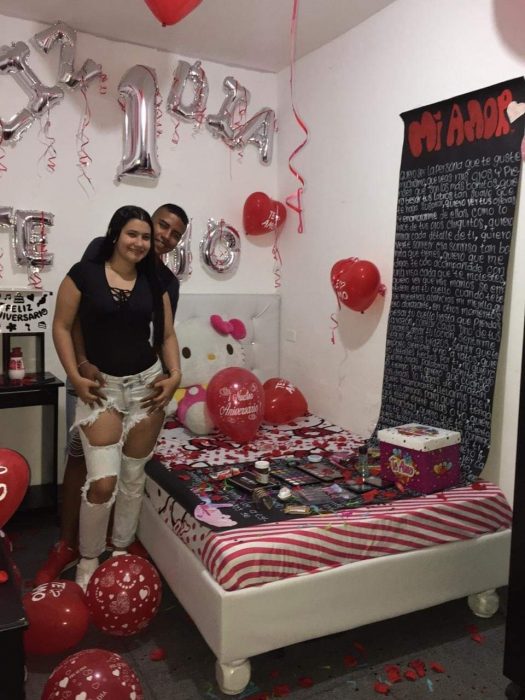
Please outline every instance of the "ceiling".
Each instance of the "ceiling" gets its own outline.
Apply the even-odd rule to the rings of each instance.
[[[147,46],[194,58],[264,71],[277,72],[287,67],[290,61],[290,32],[293,0],[203,0],[199,6],[174,26],[163,27],[150,11],[144,0],[0,0],[0,14],[49,24],[61,20],[80,32],[86,32],[100,37]],[[329,42],[387,6],[395,0],[298,0],[296,58],[299,58]]]

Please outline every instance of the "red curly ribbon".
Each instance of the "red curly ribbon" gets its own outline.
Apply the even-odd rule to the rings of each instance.
[[[54,146],[55,142],[55,138],[50,136],[49,129],[51,125],[50,118],[50,112],[47,108],[47,117],[42,127],[42,121],[40,121],[40,126],[39,139],[46,147],[38,162],[42,161],[43,159],[47,159],[46,167],[49,172],[55,173],[57,152]],[[41,136],[42,134],[45,140],[42,140]]]
[[[178,131],[180,124],[180,122],[172,113],[171,116],[173,123],[173,127],[174,125],[171,141],[173,145],[178,145],[180,138]]]
[[[107,86],[108,77],[106,73],[102,72],[99,77],[99,94],[104,95],[106,95],[108,87]]]
[[[296,110],[294,102],[295,55],[297,20],[298,4],[298,0],[294,0],[291,25],[290,72],[290,89],[292,109],[295,118],[305,135],[304,139],[291,154],[288,160],[288,165],[289,169],[293,175],[300,183],[295,193],[287,197],[285,201],[288,207],[297,213],[299,221],[298,226],[298,233],[303,233],[302,206],[302,197],[305,183],[304,179],[298,171],[293,167],[292,162],[295,157],[308,141],[308,129]]]
[[[89,138],[86,134],[86,130],[91,120],[91,114],[87,96],[86,86],[83,83],[80,90],[84,100],[84,109],[76,136],[78,149],[78,161],[77,165],[80,170],[77,180],[83,188],[83,179],[88,182],[92,189],[94,189],[91,178],[87,175],[87,169],[92,161],[91,157],[87,152],[86,148],[89,143]]]
[[[337,329],[339,324],[335,314],[330,314],[330,318],[334,325],[332,326],[331,331],[331,343],[335,345],[335,332]]]
[[[3,258],[4,252],[2,248],[0,248],[0,279],[4,278],[3,277],[3,271],[4,269],[1,260]]]
[[[7,166],[1,161],[5,158],[6,152],[2,145],[3,139],[3,135],[0,135],[0,174],[6,172],[7,172]]]

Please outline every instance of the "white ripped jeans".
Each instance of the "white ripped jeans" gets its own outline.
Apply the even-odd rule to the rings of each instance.
[[[153,366],[138,374],[120,377],[104,374],[105,383],[104,390],[106,397],[102,406],[91,407],[78,400],[74,427],[78,425],[86,460],[87,478],[82,491],[79,526],[79,550],[82,557],[91,558],[97,557],[105,550],[107,529],[112,506],[115,502],[115,509],[112,536],[113,545],[119,549],[124,549],[134,540],[141,509],[145,478],[144,468],[152,453],[140,458],[133,458],[123,454],[123,446],[130,430],[148,415],[147,410],[141,407],[140,402],[151,394],[150,382],[164,370],[158,360]],[[90,444],[82,428],[94,423],[101,413],[113,409],[123,415],[123,428],[119,442],[111,445],[97,446]],[[109,502],[92,503],[86,498],[92,482],[106,477],[117,477],[117,484]]]

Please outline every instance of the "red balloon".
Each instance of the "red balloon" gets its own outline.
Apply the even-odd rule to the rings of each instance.
[[[230,367],[219,371],[212,378],[207,388],[207,406],[213,421],[219,430],[232,439],[240,443],[248,442],[254,438],[258,430],[263,417],[264,409],[264,391],[262,385],[256,376],[248,370],[238,367]]]
[[[372,262],[352,258],[339,261],[332,267],[331,277],[333,288],[340,303],[353,310],[363,312],[372,304],[380,289],[381,282],[379,270]]]
[[[45,685],[41,700],[71,700],[75,699],[90,700],[97,698],[106,698],[110,700],[144,700],[144,694],[139,680],[136,674],[120,655],[107,650],[97,649],[88,649],[69,656],[54,669]]]
[[[245,231],[248,235],[261,235],[270,232],[276,231],[277,228],[283,225],[286,219],[286,207],[280,202],[272,199],[263,192],[253,192],[246,200],[243,210],[243,223]]]
[[[13,450],[5,448],[0,448],[0,527],[1,529],[16,511],[23,499],[30,481],[30,472],[28,463],[21,454]]]
[[[145,0],[147,5],[157,19],[161,22],[163,26],[172,25],[180,21],[200,4],[203,0]]]
[[[162,593],[161,580],[154,566],[142,557],[128,554],[110,558],[98,567],[88,583],[86,594],[92,621],[99,629],[113,636],[130,636],[146,628],[159,609]]]
[[[79,585],[72,581],[60,580],[40,585],[33,590],[24,594],[22,602],[29,622],[29,627],[24,633],[24,645],[26,653],[40,655],[61,653],[73,647],[82,640],[89,626],[89,612],[84,594]]]
[[[305,398],[299,389],[285,379],[277,378],[271,378],[264,383],[263,387],[265,395],[265,400],[264,419],[269,422],[276,424],[287,423],[297,418],[306,414],[308,410],[308,406]]]

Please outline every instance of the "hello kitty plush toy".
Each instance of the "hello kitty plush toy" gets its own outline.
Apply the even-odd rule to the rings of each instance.
[[[228,367],[245,367],[244,350],[240,342],[247,335],[244,323],[238,319],[225,320],[216,314],[208,318],[196,317],[177,323],[176,330],[181,356],[182,384],[174,396],[178,403],[177,418],[188,430],[199,435],[205,435],[211,432],[214,426],[206,404],[206,388],[211,379],[218,371]]]

